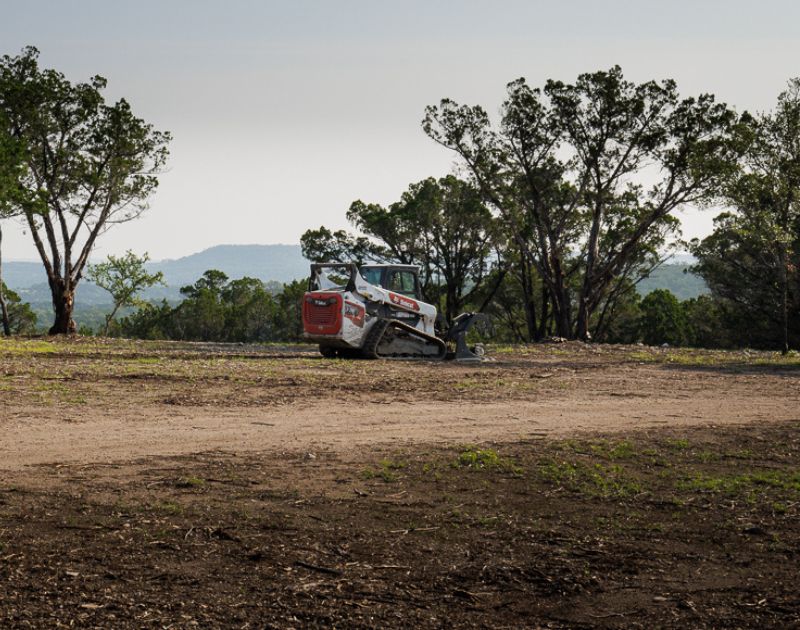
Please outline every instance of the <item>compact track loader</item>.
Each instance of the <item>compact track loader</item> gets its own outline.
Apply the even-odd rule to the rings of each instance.
[[[435,360],[449,359],[479,361],[483,358],[483,346],[468,348],[465,334],[476,323],[484,320],[484,316],[476,313],[465,313],[458,316],[446,331],[440,331],[441,317],[437,322],[437,308],[420,300],[419,268],[411,265],[354,264],[316,263],[311,265],[309,288],[305,294],[302,309],[304,337],[319,344],[320,353],[325,357],[380,358],[415,358]],[[448,347],[449,342],[455,348],[451,351]]]

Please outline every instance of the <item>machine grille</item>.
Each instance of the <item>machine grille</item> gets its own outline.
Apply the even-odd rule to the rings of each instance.
[[[336,319],[338,309],[336,303],[323,306],[311,303],[307,308],[307,321],[313,325],[330,325],[334,323]]]
[[[340,332],[342,321],[343,299],[339,294],[310,292],[306,294],[303,306],[303,320],[305,333],[310,336],[325,335],[334,335]]]

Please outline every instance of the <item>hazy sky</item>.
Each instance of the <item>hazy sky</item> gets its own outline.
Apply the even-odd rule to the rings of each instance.
[[[108,97],[127,97],[137,115],[174,135],[169,166],[143,219],[114,228],[98,243],[97,256],[133,249],[157,259],[178,257],[220,243],[298,243],[301,232],[313,226],[346,227],[344,213],[355,198],[386,204],[396,200],[410,182],[450,172],[455,157],[428,139],[419,127],[425,106],[447,97],[497,111],[507,82],[524,75],[535,86],[550,78],[573,80],[579,73],[621,65],[627,78],[637,81],[673,77],[685,96],[709,91],[738,109],[769,110],[789,77],[800,75],[800,3],[793,1],[556,1],[313,0],[260,1],[140,0],[136,2],[0,0],[0,54],[16,54],[29,43],[41,49],[41,65],[58,69],[75,82],[99,73],[109,79]],[[29,235],[8,228],[3,253],[12,259],[35,259]],[[708,233],[712,214],[693,211],[684,217],[685,237]]]

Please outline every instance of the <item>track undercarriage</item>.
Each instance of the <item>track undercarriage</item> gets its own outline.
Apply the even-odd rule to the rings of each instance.
[[[419,358],[435,360],[444,359],[447,353],[446,343],[437,337],[428,335],[409,325],[395,320],[381,319],[375,323],[368,336],[362,351],[364,358]]]
[[[424,333],[415,328],[397,320],[381,319],[374,323],[361,348],[342,348],[320,343],[320,351],[323,356],[329,357],[375,359],[383,359],[387,358],[402,359],[442,360],[449,359],[483,361],[483,347],[479,345],[469,348],[466,343],[465,337],[467,330],[483,317],[478,314],[466,314],[470,316],[470,322],[463,321],[453,324],[459,330],[446,338],[455,342],[455,351],[448,351],[447,343],[444,339]]]

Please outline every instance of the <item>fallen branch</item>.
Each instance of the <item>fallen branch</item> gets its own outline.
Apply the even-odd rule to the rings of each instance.
[[[411,532],[421,532],[432,531],[440,529],[440,527],[427,527],[423,528],[414,528],[408,529],[390,530],[390,533],[396,534],[398,533],[403,534],[407,534]]]
[[[294,565],[314,571],[331,575],[340,576],[344,573],[342,571],[334,568],[326,567],[312,564],[302,561],[295,561]]]

